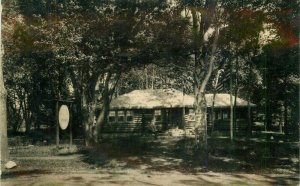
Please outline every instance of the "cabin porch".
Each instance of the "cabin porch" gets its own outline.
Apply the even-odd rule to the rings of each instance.
[[[190,108],[178,108],[168,108],[146,109],[125,109],[111,110],[109,113],[108,122],[102,126],[102,132],[107,133],[139,133],[143,134],[148,133],[162,133],[170,129],[178,128],[178,129],[194,131],[195,121],[194,109]],[[208,129],[208,134],[217,133],[221,134],[226,136],[230,134],[230,108],[218,108],[214,109],[214,124],[212,124],[213,120],[212,112],[210,108],[208,108],[207,119]],[[237,134],[242,135],[246,134],[248,121],[247,119],[247,108],[240,107],[236,110],[234,126],[233,131]]]

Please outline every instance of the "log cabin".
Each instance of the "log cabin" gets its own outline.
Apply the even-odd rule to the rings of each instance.
[[[147,89],[145,90],[135,90],[129,93],[121,95],[111,101],[109,114],[108,117],[108,122],[103,125],[101,129],[102,133],[130,133],[141,134],[155,132],[163,132],[173,128],[177,128],[192,131],[194,128],[195,121],[194,108],[194,97],[183,93],[183,92],[173,89]],[[230,94],[216,94],[214,108],[214,131],[229,132],[230,110]],[[238,98],[236,100],[236,122],[235,131],[242,131],[246,130],[248,101]],[[206,94],[208,130],[211,130],[213,94]],[[249,103],[251,108],[255,107],[255,104]]]

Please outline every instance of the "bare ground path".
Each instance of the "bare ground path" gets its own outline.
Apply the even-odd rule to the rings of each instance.
[[[174,185],[189,185],[193,186],[206,185],[270,185],[298,185],[298,181],[297,177],[289,175],[274,175],[272,174],[268,175],[246,174],[231,174],[210,172],[195,174],[184,174],[176,171],[166,172],[145,172],[142,170],[138,170],[130,170],[118,172],[110,170],[94,171],[78,173],[67,173],[59,174],[55,173],[39,174],[19,175],[18,177],[10,178],[5,178],[1,180],[1,185],[5,186],[16,185],[23,186],[60,185],[88,185],[92,186],[97,185],[162,185],[176,186]]]
[[[298,163],[298,159],[294,157],[279,158],[275,161],[265,160],[261,163],[274,163],[274,166],[264,168],[255,166],[255,159],[250,161],[239,156],[227,156],[223,154],[219,155],[216,153],[210,157],[210,167],[208,171],[204,171],[200,169],[194,164],[194,160],[186,153],[189,147],[184,148],[176,140],[156,142],[138,144],[135,139],[133,144],[129,141],[121,144],[111,143],[105,143],[98,148],[84,149],[79,149],[82,147],[74,146],[71,148],[64,147],[57,149],[53,146],[16,146],[10,148],[12,160],[16,161],[18,165],[15,169],[9,170],[2,176],[1,185],[30,185],[34,186],[45,185],[139,185],[201,185],[299,185],[299,176],[297,168]]]

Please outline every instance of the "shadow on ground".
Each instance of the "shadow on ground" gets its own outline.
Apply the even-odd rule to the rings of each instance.
[[[235,141],[232,143],[227,139],[209,139],[208,155],[201,146],[195,151],[194,140],[186,138],[160,138],[156,139],[144,137],[133,137],[131,138],[125,138],[103,141],[99,146],[85,149],[83,153],[82,161],[100,167],[125,169],[128,168],[138,168],[147,171],[169,171],[176,170],[185,173],[194,173],[204,171],[211,171],[237,173],[269,173],[270,170],[275,173],[288,174],[297,174],[299,171],[299,162],[297,156],[298,150],[286,144],[277,144],[273,142],[269,143],[265,142],[241,141]]]
[[[21,147],[17,146],[11,149],[11,153],[20,166],[17,169],[6,172],[2,177],[4,179],[17,178],[20,176],[42,175],[68,173],[94,173],[98,175],[108,174],[106,178],[107,183],[114,182],[116,177],[126,177],[132,171],[145,176],[144,180],[149,180],[154,176],[155,172],[162,174],[173,175],[176,171],[179,175],[196,175],[191,179],[181,178],[177,184],[196,185],[203,183],[219,184],[225,179],[230,180],[230,184],[240,185],[242,180],[267,181],[268,184],[281,185],[289,185],[292,183],[298,183],[299,164],[298,157],[298,147],[291,143],[283,143],[281,142],[238,139],[232,142],[228,139],[212,138],[208,141],[208,151],[207,155],[203,147],[195,148],[194,139],[179,137],[161,137],[145,136],[143,137],[132,137],[104,140],[97,146],[93,147],[73,146],[72,150],[65,147],[57,149],[55,146],[27,146]],[[70,176],[71,182],[79,182],[85,177],[77,176]],[[140,183],[139,180],[134,182]],[[222,177],[226,174],[226,178]]]

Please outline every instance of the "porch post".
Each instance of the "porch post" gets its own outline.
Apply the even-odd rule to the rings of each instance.
[[[73,114],[72,116],[73,113],[72,112],[73,110],[72,103],[70,103],[70,115],[69,119],[70,117],[69,124],[70,129],[69,127],[70,132],[69,130],[70,134],[70,147],[71,147],[73,143],[72,128],[72,120]]]
[[[231,61],[230,64],[230,138],[232,143],[233,139],[233,126],[234,128],[233,123],[233,66]]]
[[[59,113],[58,115],[59,109],[59,100],[56,100],[56,145],[58,148],[59,144]]]
[[[185,129],[185,107],[183,107],[182,110],[182,121],[183,129]]]

